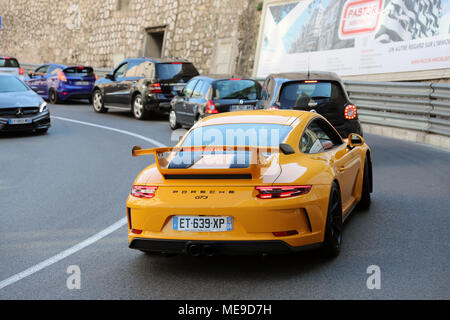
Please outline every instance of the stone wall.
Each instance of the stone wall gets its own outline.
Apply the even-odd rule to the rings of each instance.
[[[81,0],[0,0],[0,12],[3,22],[3,28],[0,32],[0,53],[16,57],[23,62],[38,64],[48,62],[71,64],[85,64],[100,68],[110,68],[126,57],[144,56],[148,28],[165,27],[165,36],[163,56],[186,58],[193,62],[202,73],[216,73],[215,65],[225,57],[218,52],[219,44],[228,46],[230,62],[224,66],[230,66],[230,72],[250,75],[252,70],[260,18],[257,8],[258,0],[105,0],[101,1]]]

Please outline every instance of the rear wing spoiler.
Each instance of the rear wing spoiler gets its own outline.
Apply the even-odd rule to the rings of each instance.
[[[280,153],[280,148],[268,147],[233,146],[216,146],[184,147],[172,147],[148,149],[142,149],[141,147],[135,146],[132,150],[132,156],[135,157],[147,155],[154,155],[157,169],[163,175],[209,175],[220,174],[241,175],[250,174],[253,176],[259,174],[261,169],[270,165],[270,161],[267,161],[265,153]],[[217,152],[231,152],[234,151],[246,151],[251,153],[249,166],[244,168],[207,168],[203,169],[193,168],[169,168],[170,163],[174,155],[181,152],[202,152],[207,154],[211,154]],[[168,153],[172,155],[167,156]]]

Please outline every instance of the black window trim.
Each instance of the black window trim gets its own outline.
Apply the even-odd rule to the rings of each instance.
[[[310,155],[326,153],[333,150],[338,147],[343,146],[344,142],[340,135],[334,130],[330,133],[335,136],[336,140],[336,142],[333,141],[334,145],[332,148],[328,149],[323,152],[315,153],[306,153],[302,152],[301,143],[302,143],[302,139],[305,133],[306,129],[310,126],[312,122],[317,121],[315,120],[320,121],[326,124],[327,126],[328,127],[332,125],[328,123],[327,122],[327,121],[319,117],[313,117],[315,118],[311,119],[305,127],[300,137],[299,146],[299,152],[306,155]],[[328,136],[330,131],[329,131],[319,126]],[[332,130],[332,128],[326,128],[331,130]],[[338,142],[338,138],[340,143],[336,143]],[[332,137],[329,138],[333,139]]]

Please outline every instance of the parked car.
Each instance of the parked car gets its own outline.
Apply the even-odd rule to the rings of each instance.
[[[10,57],[0,56],[0,73],[3,73],[12,74],[16,76],[21,80],[23,81],[25,76],[24,75],[24,70],[20,65],[17,59],[15,58]]]
[[[45,101],[23,82],[14,75],[0,74],[0,132],[11,131],[35,131],[39,133],[46,133],[50,126],[50,114]]]
[[[350,133],[356,133],[363,136],[361,125],[359,121],[357,107],[350,100],[343,83],[339,76],[335,73],[314,71],[315,72],[308,72],[272,74],[268,76],[264,83],[263,104],[265,109],[289,109],[310,111],[314,110],[318,113],[322,115],[335,127],[342,137],[347,138]]]
[[[209,115],[227,112],[236,111],[253,110],[258,108],[260,102],[262,87],[257,81],[251,79],[239,78],[234,78],[219,76],[199,76],[194,78],[189,82],[181,93],[172,100],[169,116],[169,126],[174,130],[184,125],[190,127],[194,125],[199,120]]]
[[[93,106],[95,111],[99,113],[103,113],[107,112],[109,108],[118,108],[132,111],[135,118],[141,120],[145,119],[149,116],[150,112],[167,112],[170,108],[170,102],[174,96],[184,89],[185,84],[199,73],[193,64],[185,60],[177,59],[133,58],[124,61],[110,74],[96,82],[93,94]]]
[[[68,66],[57,64],[45,64],[40,66],[34,71],[29,73],[27,78],[24,81],[43,98],[49,100],[53,105],[69,99],[91,99],[94,85],[97,78],[92,67],[86,66]]]

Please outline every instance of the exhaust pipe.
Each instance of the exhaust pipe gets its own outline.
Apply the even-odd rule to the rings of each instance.
[[[213,246],[209,245],[205,245],[203,248],[203,254],[209,257],[213,257],[215,254],[215,248]]]
[[[201,254],[201,247],[200,247],[197,245],[190,245],[187,250],[188,254],[192,256],[193,257],[199,257]]]

